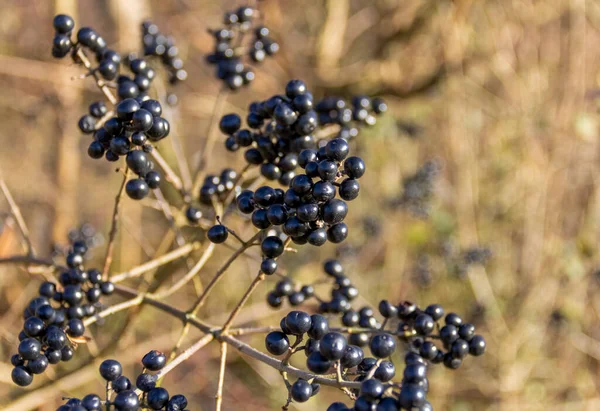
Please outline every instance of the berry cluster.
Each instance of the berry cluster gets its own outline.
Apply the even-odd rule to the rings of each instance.
[[[25,320],[19,339],[18,354],[12,355],[11,362],[14,367],[11,378],[18,386],[28,386],[33,380],[33,375],[43,373],[50,364],[56,364],[62,361],[68,361],[73,357],[77,342],[85,342],[84,334],[85,330],[83,319],[93,316],[100,305],[100,296],[113,294],[114,286],[111,282],[102,281],[99,270],[83,270],[83,262],[87,247],[84,241],[75,241],[71,251],[66,258],[68,269],[59,275],[59,285],[52,282],[41,283],[38,296],[31,300],[23,315]]]
[[[175,411],[185,411],[188,404],[187,398],[183,395],[179,394],[171,396],[167,390],[157,384],[158,376],[154,373],[163,369],[166,364],[166,356],[161,352],[154,350],[146,354],[142,359],[143,371],[136,377],[135,386],[142,394],[136,392],[130,379],[123,374],[122,366],[118,361],[110,359],[102,362],[99,367],[99,372],[101,376],[107,383],[106,397],[104,401],[97,394],[89,394],[81,399],[71,398],[63,405],[59,407],[56,411],[108,411],[112,410],[123,411],[135,411],[145,409]]]
[[[381,114],[387,111],[387,105],[383,99],[379,98],[375,98],[371,99],[366,96],[354,96],[351,101],[351,106],[349,107],[346,101],[338,97],[330,96],[322,99],[316,104],[315,109],[318,114],[318,120],[321,125],[332,124],[337,124],[341,126],[340,136],[343,136],[349,139],[356,136],[358,132],[357,125],[363,125],[372,126],[376,124],[376,116]]]
[[[312,134],[318,127],[317,115],[313,108],[313,97],[308,91],[305,83],[299,80],[292,80],[286,85],[285,96],[277,95],[261,102],[253,102],[249,108],[249,113],[246,120],[249,129],[241,129],[241,118],[236,114],[227,114],[220,120],[220,129],[226,135],[225,146],[230,151],[236,151],[241,147],[248,147],[244,155],[246,160],[249,164],[261,166],[261,175],[270,180],[277,180],[286,187],[295,175],[294,171],[298,165],[298,154],[304,149],[316,147],[316,141]]]
[[[267,294],[267,301],[268,305],[274,308],[280,307],[283,303],[283,300],[286,296],[291,306],[296,306],[300,305],[309,299],[315,296],[314,286],[309,284],[300,286],[296,286],[293,281],[288,278],[285,278],[278,281],[275,286],[274,289]]]
[[[217,30],[210,31],[215,40],[214,52],[206,57],[208,63],[216,65],[216,75],[221,80],[232,90],[236,90],[252,82],[255,77],[255,72],[245,64],[243,60],[247,56],[257,63],[261,62],[268,56],[273,56],[279,49],[279,44],[269,37],[269,29],[264,26],[255,26],[260,11],[250,6],[241,6],[234,12],[226,12],[224,18],[224,27]],[[253,32],[252,44],[249,48],[244,46],[244,37],[249,31]]]
[[[239,188],[234,186],[238,176],[232,168],[226,168],[221,171],[220,176],[214,175],[209,175],[205,178],[200,190],[199,200],[201,204],[208,205],[212,205],[212,202],[215,198],[222,202],[232,190]]]
[[[159,31],[158,26],[150,21],[146,21],[142,23],[142,35],[144,54],[146,56],[152,56],[159,57],[163,65],[169,74],[169,83],[174,84],[187,79],[187,73],[184,69],[182,59],[178,57],[179,53],[179,49],[175,45],[174,38],[165,36]]]
[[[316,246],[321,246],[328,240],[334,243],[340,243],[347,237],[348,228],[344,221],[348,211],[346,202],[358,197],[359,187],[357,180],[365,173],[365,163],[358,157],[347,157],[349,150],[348,143],[343,139],[337,138],[329,142],[318,151],[305,150],[300,153],[299,163],[305,170],[307,174],[298,174],[292,178],[286,191],[265,186],[259,188],[254,192],[245,189],[237,198],[238,209],[243,213],[248,214],[252,213],[252,222],[257,228],[264,229],[272,226],[282,226],[282,230],[297,244],[309,243]],[[340,183],[336,181],[344,176],[348,177]],[[335,198],[338,193],[341,199]]]
[[[150,189],[154,189],[159,186],[161,179],[160,173],[153,170],[153,164],[148,155],[153,148],[147,141],[156,142],[164,138],[168,135],[170,128],[168,121],[161,117],[162,107],[158,101],[150,99],[143,100],[139,98],[127,98],[118,103],[116,107],[116,116],[107,120],[102,127],[94,133],[94,140],[88,148],[88,154],[93,158],[100,158],[104,156],[108,161],[117,161],[120,156],[126,156],[126,162],[128,166],[138,177],[127,182],[126,191],[129,197],[137,200],[142,199],[148,195]]]
[[[88,27],[83,27],[78,30],[75,43],[71,40],[71,35],[75,25],[74,20],[70,16],[61,14],[55,16],[53,23],[56,33],[53,40],[52,55],[57,58],[65,58],[71,51],[73,54],[73,59],[78,63],[83,63],[76,55],[77,51],[82,48],[86,49],[94,53],[99,66],[91,71],[97,72],[106,80],[114,80],[118,75],[121,58],[119,54],[113,50],[108,48],[105,40],[97,33],[92,29]]]
[[[435,160],[428,161],[412,175],[407,178],[403,181],[404,190],[400,197],[391,202],[392,207],[400,207],[404,208],[417,217],[427,218],[429,216],[431,207],[430,203],[434,194],[434,185],[441,168],[441,164]]]

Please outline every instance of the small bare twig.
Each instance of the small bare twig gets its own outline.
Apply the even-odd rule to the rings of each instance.
[[[237,316],[251,295],[258,286],[265,278],[265,274],[259,271],[258,275],[256,277],[251,284],[242,298],[231,313],[228,319],[223,326],[222,331],[223,334],[227,334],[228,330],[236,316]]]
[[[216,141],[219,121],[218,120],[224,108],[229,92],[224,88],[222,88],[217,96],[210,121],[206,139],[205,140],[200,154],[200,158],[194,180],[192,191],[194,193],[198,191],[202,183],[204,176],[204,172],[208,167],[209,161],[212,154],[212,149]]]
[[[195,242],[193,243],[189,243],[157,258],[153,259],[128,271],[116,274],[111,277],[111,280],[114,284],[130,278],[134,278],[177,259],[188,255],[200,247],[200,242]]]
[[[226,366],[227,347],[227,343],[221,341],[220,348],[221,355],[220,358],[220,366],[219,371],[218,384],[216,396],[216,411],[221,411],[223,399],[224,378]]]
[[[109,239],[106,253],[104,263],[103,273],[102,275],[104,279],[108,279],[110,277],[109,274],[110,267],[112,263],[113,258],[114,244],[116,237],[118,229],[118,223],[121,200],[125,191],[125,187],[129,176],[129,170],[130,169],[126,168],[120,188],[117,195],[115,199],[115,203],[113,211],[111,228],[109,234]]]
[[[162,156],[156,148],[152,150],[151,154],[154,159],[164,172],[166,176],[167,181],[168,181],[179,191],[183,194],[184,188],[181,180],[179,177]]]
[[[0,187],[6,199],[10,206],[11,212],[15,219],[20,230],[27,249],[27,255],[31,257],[35,255],[35,251],[32,244],[30,237],[29,231],[27,227],[23,217],[18,206],[14,200],[4,180],[5,179],[0,179]]]

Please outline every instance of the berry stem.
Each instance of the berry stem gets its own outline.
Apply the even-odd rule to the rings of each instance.
[[[129,170],[130,169],[126,168],[120,188],[115,199],[115,203],[113,211],[111,228],[109,234],[109,240],[106,253],[104,262],[104,266],[102,276],[105,280],[110,278],[109,273],[110,268],[113,259],[114,245],[118,229],[118,223],[121,200],[125,191],[125,187],[129,176]]]

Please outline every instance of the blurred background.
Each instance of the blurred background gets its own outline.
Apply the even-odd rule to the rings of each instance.
[[[599,121],[596,102],[600,63],[600,2],[581,0],[401,0],[264,0],[261,4],[266,23],[281,46],[280,54],[257,67],[255,83],[228,98],[224,112],[245,112],[249,103],[281,92],[288,79],[303,78],[315,96],[363,94],[385,98],[391,109],[353,142],[353,150],[366,160],[368,172],[361,181],[361,196],[350,204],[348,240],[340,246],[300,247],[297,254],[284,256],[282,264],[294,278],[307,282],[322,276],[321,261],[338,256],[361,293],[362,303],[375,306],[380,299],[410,299],[421,305],[439,303],[474,323],[489,342],[486,356],[468,359],[457,372],[433,366],[428,397],[436,410],[600,410],[600,278],[598,244],[600,240]],[[78,26],[92,26],[119,52],[141,50],[140,23],[149,18],[175,39],[190,77],[174,88],[154,90],[159,99],[174,91],[179,102],[165,114],[174,129],[158,148],[176,170],[174,141],[182,146],[189,165],[197,163],[220,86],[203,57],[213,49],[213,39],[206,29],[220,27],[223,12],[245,4],[239,1],[167,0],[3,0],[0,21],[0,174],[20,206],[39,255],[50,256],[83,227],[97,244],[86,267],[101,266],[116,192],[122,179],[112,164],[87,157],[89,138],[78,131],[77,122],[91,102],[102,98],[91,80],[72,79],[82,72],[69,61],[51,59],[52,18],[57,12],[73,15]],[[22,311],[43,279],[18,267],[1,266],[0,283],[0,408],[54,410],[63,397],[103,392],[95,358],[118,358],[132,377],[140,370],[139,359],[151,348],[170,351],[182,326],[148,306],[118,315],[88,329],[93,342],[79,348],[75,359],[37,377],[29,389],[18,389],[11,383],[9,357],[15,352]],[[148,260],[173,242],[168,223],[149,201],[124,201],[113,270],[122,271]],[[285,387],[277,371],[231,350],[225,379],[224,410],[278,410],[286,401]],[[213,409],[218,375],[218,345],[212,343],[167,377],[165,387],[189,397],[192,410]],[[237,260],[202,311],[203,317],[221,323],[248,285],[257,267],[250,258]],[[272,311],[264,301],[276,280],[268,278],[237,323],[275,325],[290,307]],[[0,198],[0,257],[23,253],[19,231],[4,197]],[[225,151],[222,137],[216,145],[210,171],[243,167],[242,154]],[[322,389],[318,396],[291,409],[318,410],[345,396],[332,389]],[[187,270],[181,260],[157,271],[156,278],[167,285]],[[232,251],[221,246],[199,277],[205,283]],[[169,302],[184,310],[196,297],[192,283]],[[245,239],[254,230],[238,215],[230,224]],[[164,183],[166,197],[177,206],[182,200]],[[185,228],[188,238],[204,238],[203,230]],[[263,336],[245,338],[262,351]],[[200,337],[192,332],[185,346]]]

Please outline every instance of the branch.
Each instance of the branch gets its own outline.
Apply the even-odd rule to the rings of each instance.
[[[206,139],[205,139],[197,169],[194,179],[194,185],[193,183],[192,193],[196,193],[200,188],[204,176],[204,172],[208,167],[210,156],[213,147],[217,137],[218,126],[219,122],[218,119],[222,113],[229,93],[225,88],[221,88],[217,96],[210,121]]]
[[[0,178],[0,187],[10,207],[12,215],[13,215],[21,232],[27,248],[27,256],[32,256],[36,254],[31,241],[29,231],[27,227],[23,217],[18,206],[14,200],[4,180]]]
[[[164,171],[168,181],[178,190],[183,194],[184,190],[183,185],[181,180],[175,172],[169,165],[155,147],[151,153],[152,156],[157,163],[162,169]]]
[[[109,272],[113,257],[114,245],[115,240],[118,229],[118,220],[121,200],[123,196],[128,177],[129,177],[129,170],[130,169],[126,168],[120,188],[118,193],[115,199],[115,203],[113,212],[111,229],[109,235],[109,240],[106,253],[104,262],[104,266],[102,276],[105,279],[109,278]]]
[[[136,267],[128,271],[116,274],[111,277],[111,281],[114,283],[118,283],[127,279],[137,277],[147,272],[180,258],[188,255],[199,248],[200,244],[198,241],[193,243],[189,243],[170,252]]]
[[[226,366],[227,347],[227,343],[221,341],[220,348],[221,353],[220,360],[220,366],[219,371],[218,384],[216,396],[216,408],[215,406],[216,411],[221,411],[223,399],[222,397],[223,393],[224,383],[224,378]]]

